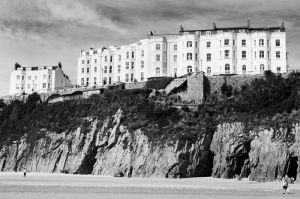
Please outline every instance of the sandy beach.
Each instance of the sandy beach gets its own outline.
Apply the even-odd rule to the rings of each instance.
[[[49,174],[35,173],[28,173],[26,178],[23,177],[23,173],[0,173],[0,198],[21,199],[29,198],[33,199],[38,198],[56,198],[54,199],[70,198],[74,199],[81,198],[97,198],[116,199],[120,198],[125,199],[146,198],[182,199],[193,198],[212,198],[216,199],[221,198],[223,199],[228,198],[299,198],[300,192],[300,184],[290,184],[290,194],[282,195],[281,182],[270,182],[266,183],[252,182],[245,179],[241,181],[233,180],[210,178],[171,179],[151,178],[117,178],[100,176],[86,175]]]

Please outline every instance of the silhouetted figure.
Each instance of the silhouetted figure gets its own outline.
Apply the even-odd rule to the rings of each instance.
[[[25,168],[23,173],[25,178],[26,176],[26,169]]]

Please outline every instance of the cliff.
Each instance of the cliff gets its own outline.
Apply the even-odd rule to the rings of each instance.
[[[248,130],[242,122],[225,122],[218,125],[214,133],[203,133],[194,140],[184,139],[175,139],[171,138],[158,141],[139,128],[135,130],[131,130],[126,126],[122,109],[118,109],[114,114],[105,118],[101,121],[95,120],[91,121],[89,131],[83,134],[80,128],[72,132],[59,134],[51,132],[46,132],[44,137],[37,140],[32,146],[26,142],[26,136],[10,145],[3,146],[0,155],[0,166],[2,171],[21,171],[25,169],[32,172],[63,172],[79,174],[113,175],[119,172],[132,176],[147,177],[169,177],[167,178],[206,176],[210,176],[226,178],[247,177],[251,180],[256,180],[260,181],[280,179],[285,172],[296,179],[300,177],[299,159],[300,155],[300,123],[294,123],[291,128],[267,129],[260,127],[256,129]],[[276,135],[283,135],[287,139],[276,138]],[[293,117],[299,117],[294,112]]]

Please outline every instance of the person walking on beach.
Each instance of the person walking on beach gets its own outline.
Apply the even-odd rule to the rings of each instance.
[[[286,174],[285,177],[282,178],[283,190],[284,191],[283,193],[284,195],[287,191],[288,193],[288,177]]]
[[[25,178],[26,176],[26,169],[24,167],[24,173],[23,174]]]

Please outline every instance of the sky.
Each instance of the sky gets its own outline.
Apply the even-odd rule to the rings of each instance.
[[[16,62],[23,66],[56,65],[61,62],[64,70],[75,84],[76,80],[77,60],[80,50],[93,47],[126,45],[147,37],[150,30],[160,33],[177,33],[181,24],[186,29],[193,29],[212,28],[213,21],[221,27],[246,25],[247,19],[251,18],[251,25],[255,27],[262,26],[280,26],[284,19],[287,37],[287,50],[289,54],[289,64],[291,69],[300,69],[300,0],[294,0],[0,0],[0,96],[9,95],[9,89],[10,71],[12,71]]]

